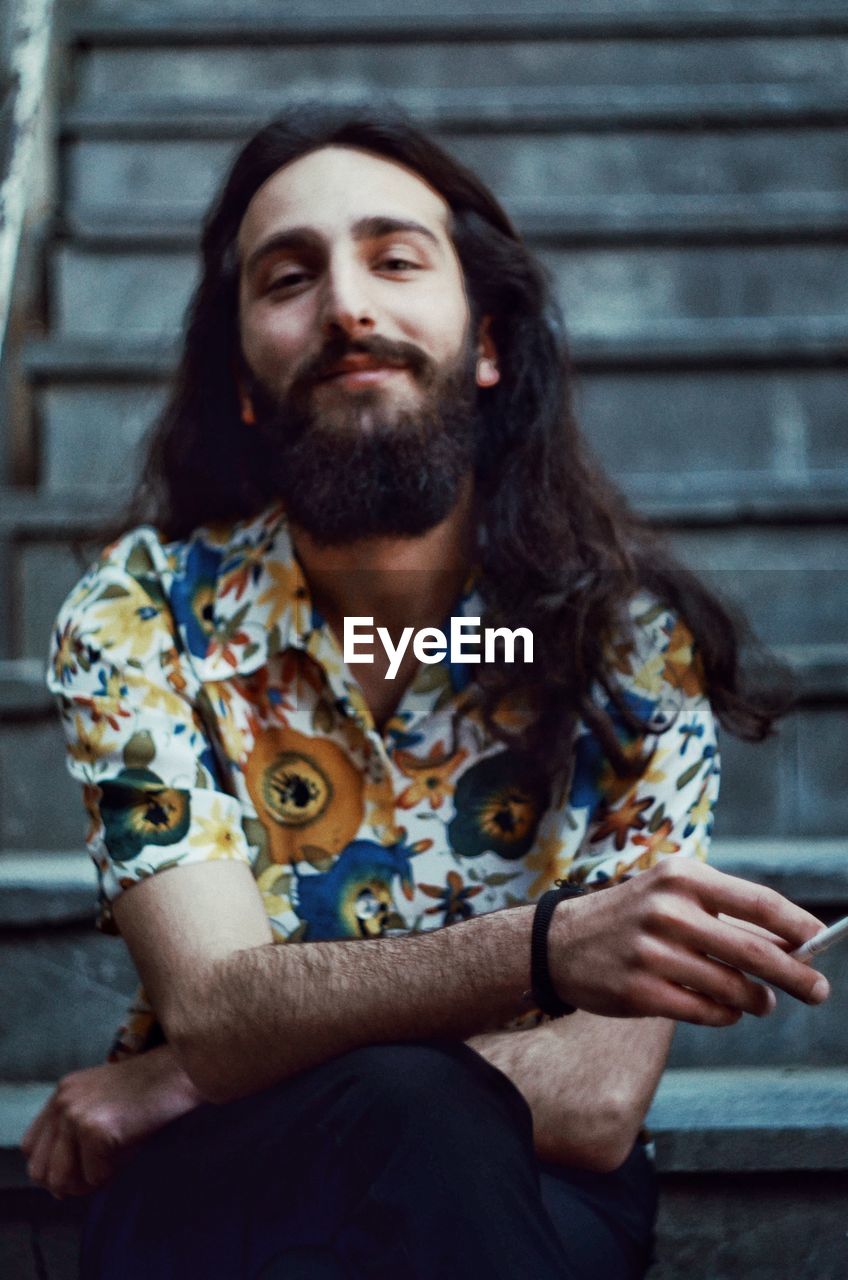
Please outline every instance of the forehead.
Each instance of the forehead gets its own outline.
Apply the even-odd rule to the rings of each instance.
[[[403,165],[366,151],[340,146],[323,147],[299,158],[274,173],[256,192],[247,209],[239,230],[238,241],[242,256],[268,235],[294,227],[307,227],[331,239],[361,219],[376,214],[417,220],[447,240],[450,211],[445,201],[424,179]]]

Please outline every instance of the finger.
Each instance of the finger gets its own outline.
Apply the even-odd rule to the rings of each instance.
[[[109,1180],[115,1171],[116,1165],[115,1155],[100,1142],[83,1134],[78,1141],[78,1150],[81,1174],[88,1186],[92,1189],[99,1187]]]
[[[694,949],[780,988],[796,998],[813,1005],[821,1003],[829,993],[829,984],[822,974],[792,957],[779,946],[749,931],[707,917],[697,916],[681,920],[680,932]]]
[[[716,915],[723,913],[760,926],[784,939],[793,948],[801,945],[824,927],[822,922],[811,913],[791,902],[772,889],[718,871],[714,868],[703,866],[697,889],[698,896],[703,904]]]
[[[81,1194],[89,1190],[82,1177],[75,1135],[70,1127],[60,1121],[56,1128],[55,1138],[52,1147],[45,1184],[50,1192],[57,1198],[62,1198],[67,1195]]]
[[[676,985],[688,988],[722,1005],[757,1016],[765,1016],[775,1008],[775,997],[769,988],[753,980],[740,971],[712,958],[655,939],[651,946],[651,955],[645,957],[651,968]]]
[[[53,1113],[52,1098],[39,1112],[29,1125],[21,1141],[21,1149],[26,1157],[30,1158],[40,1135],[46,1125],[50,1123]]]
[[[722,1027],[733,1025],[742,1017],[741,1011],[712,1000],[706,996],[653,975],[647,975],[640,980],[637,1000],[639,1013],[645,1016],[663,1017],[705,1026]]]
[[[719,920],[767,939],[783,949],[787,948],[788,944],[776,934],[760,926],[738,918],[721,913],[718,917]]]
[[[51,1115],[42,1127],[34,1144],[28,1163],[28,1172],[31,1179],[40,1185],[44,1185],[53,1144],[56,1125],[55,1120]]]

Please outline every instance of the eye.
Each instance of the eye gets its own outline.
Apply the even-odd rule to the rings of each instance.
[[[311,279],[310,273],[304,269],[290,269],[272,278],[266,286],[268,292],[293,290]]]
[[[420,269],[420,264],[397,254],[393,254],[383,257],[378,264],[378,268],[394,273],[403,273]]]

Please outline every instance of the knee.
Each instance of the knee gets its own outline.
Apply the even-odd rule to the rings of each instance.
[[[532,1129],[532,1116],[526,1101],[509,1079],[461,1041],[415,1041],[366,1046],[345,1056],[360,1094],[371,1098],[384,1114],[392,1112],[432,1122],[437,1115],[440,1126],[446,1123],[470,1123],[498,1115]]]

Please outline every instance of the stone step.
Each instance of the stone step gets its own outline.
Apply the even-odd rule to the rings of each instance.
[[[568,249],[540,246],[538,253],[552,281],[569,326],[577,334],[603,342],[619,335],[626,339],[642,326],[657,323],[677,329],[699,321],[726,318],[743,327],[748,317],[756,327],[763,316],[840,317],[848,289],[848,255],[841,244],[673,246],[638,245]],[[62,244],[53,255],[51,312],[54,334],[71,338],[108,338],[115,334],[170,334],[181,326],[183,313],[196,284],[199,262],[190,251],[105,251],[70,243]]]
[[[697,199],[716,194],[778,197],[781,192],[844,192],[848,155],[848,131],[835,126],[784,122],[770,127],[716,127],[697,127],[694,115],[689,127],[567,131],[526,133],[503,122],[496,131],[442,134],[451,151],[489,183],[497,195],[508,202],[519,192],[533,192],[544,201],[567,199],[579,190],[586,200],[627,199],[650,196]],[[221,182],[239,141],[246,139],[258,117],[221,137],[202,132],[190,137],[165,136],[167,121],[149,121],[152,138],[132,136],[115,120],[111,134],[104,136],[105,119],[97,137],[87,134],[65,141],[65,199],[79,209],[124,209],[134,216],[166,208],[199,218]],[[222,112],[218,131],[228,122]],[[180,122],[175,115],[172,133]]]
[[[848,329],[842,317],[757,318],[688,321],[655,320],[635,331],[574,333],[574,356],[581,372],[580,412],[587,436],[601,459],[615,459],[614,473],[637,501],[660,502],[681,493],[690,498],[692,482],[719,508],[726,502],[781,511],[781,494],[799,499],[803,508],[827,507],[841,487],[840,470],[848,467],[848,442],[842,421],[848,378],[844,365]],[[55,339],[29,348],[25,363],[36,388],[41,429],[40,476],[44,489],[55,494],[115,487],[126,491],[137,472],[136,446],[161,405],[162,386],[174,362],[175,340],[137,337],[120,341]],[[100,461],[95,479],[89,462],[92,455]],[[653,482],[657,475],[668,476],[658,488]]]
[[[829,666],[834,646],[844,642],[844,547],[841,526],[848,511],[848,478],[844,472],[811,471],[790,479],[763,472],[664,474],[658,471],[619,475],[619,481],[635,506],[657,525],[665,525],[684,551],[689,547],[697,565],[713,566],[730,593],[750,602],[759,625],[775,645],[802,645],[807,656],[818,646],[820,658],[799,657],[803,671],[819,669],[814,679],[821,683],[820,701],[842,686]],[[16,606],[0,614],[0,658],[28,657],[43,663],[50,630],[61,601],[106,543],[123,527],[118,481],[126,482],[130,444],[114,467],[114,482],[105,494],[102,466],[96,484],[88,477],[66,491],[33,493],[0,489],[0,588]],[[103,413],[103,450],[109,447],[108,423]],[[66,443],[71,466],[74,460],[73,437]],[[87,426],[80,403],[80,440]],[[740,572],[757,566],[759,573]],[[827,607],[819,607],[822,591]],[[771,604],[776,591],[778,610]]]
[[[793,241],[843,241],[848,234],[848,195],[842,192],[813,190],[775,193],[708,194],[695,198],[671,194],[625,196],[599,200],[573,193],[558,200],[535,199],[531,205],[523,203],[514,192],[508,204],[513,221],[532,244],[565,247],[605,246],[615,243],[771,243]],[[58,226],[64,241],[81,250],[104,253],[196,251],[200,228],[199,218],[179,208],[166,206],[141,211],[64,207]]]
[[[727,126],[747,129],[839,125],[848,121],[848,93],[843,78],[806,82],[690,84],[604,85],[524,84],[500,87],[497,94],[471,87],[441,87],[431,90],[402,86],[395,96],[398,103],[424,126],[442,134],[545,133],[646,130],[699,130]],[[192,98],[187,102],[156,92],[149,98],[116,100],[113,95],[73,106],[63,118],[62,133],[64,139],[151,140],[198,138],[238,141],[280,110],[281,93],[278,85],[264,91],[254,86],[228,98]],[[327,83],[315,87],[323,102],[357,102],[353,85]],[[372,102],[375,86],[366,86]]]
[[[826,910],[829,914],[848,908],[848,833],[839,838],[718,838],[711,849],[710,862],[716,869],[769,887],[813,910]],[[59,850],[0,850],[0,929],[93,923],[95,912],[96,875],[90,856],[76,847]]]
[[[777,735],[756,746],[722,734],[722,796],[717,810],[716,829],[717,836],[806,840],[816,837],[838,837],[848,831],[848,803],[844,783],[844,764],[848,751],[844,680],[840,698],[827,697],[800,708],[784,720]],[[60,849],[78,844],[87,825],[79,789],[66,772],[62,737],[54,711],[46,708],[43,714],[10,716],[0,723],[0,847]],[[826,583],[818,594],[827,596]]]
[[[824,518],[843,514],[848,450],[844,421],[848,373],[843,367],[789,367],[777,347],[763,353],[772,366],[694,368],[681,358],[669,367],[615,368],[591,367],[585,343],[577,345],[584,362],[578,388],[578,413],[588,441],[628,495],[652,518],[677,520],[688,511],[693,522],[740,518]],[[31,353],[30,365],[40,426],[38,472],[44,494],[62,502],[75,493],[100,506],[107,489],[117,500],[134,485],[140,463],[136,448],[162,405],[165,379],[172,363],[170,345],[114,350],[89,343],[46,347]],[[798,344],[793,354],[813,359],[815,352]],[[741,348],[725,353],[740,358],[744,326],[737,324]]]
[[[669,535],[680,556],[695,569],[706,574],[721,593],[744,608],[765,642],[778,646],[823,646],[823,663],[832,646],[844,644],[848,614],[848,533],[842,524],[848,504],[845,485],[818,496],[798,484],[794,490],[773,485],[772,476],[754,475],[748,492],[740,485],[711,500],[709,485],[720,491],[728,476],[711,472],[697,481],[680,475],[669,493],[672,480],[659,474],[644,474],[625,487],[647,516],[661,517],[670,528]],[[98,489],[81,481],[67,493],[66,503],[80,502],[77,529],[56,527],[9,534],[1,564],[17,605],[6,619],[5,656],[44,659],[51,627],[60,603],[107,539],[96,533],[81,546],[71,541],[97,514]],[[785,524],[787,517],[804,521],[795,526]],[[116,465],[115,479],[123,475]]]
[[[712,316],[687,319],[653,317],[605,333],[576,327],[571,335],[570,348],[576,368],[590,370],[742,368],[788,366],[800,368],[839,367],[848,364],[848,322],[843,315],[788,315]],[[98,338],[52,337],[30,344],[25,353],[25,369],[36,383],[98,380],[140,382],[168,376],[175,363],[178,334],[172,330],[157,337],[141,336]]]
[[[655,1143],[658,1170],[665,1174],[845,1171],[848,1167],[848,1093],[842,1068],[769,1067],[734,1069],[670,1069],[664,1074],[648,1118],[648,1129]],[[6,1187],[29,1185],[18,1146],[29,1124],[51,1094],[51,1081],[23,1081],[0,1083],[0,1150],[3,1154],[3,1182]]]
[[[844,1119],[833,1122],[832,1101],[836,1093],[838,1112],[844,1116],[844,1099],[831,1072],[737,1074],[736,1080],[711,1072],[677,1077],[668,1072],[653,1110],[660,1121],[667,1102],[675,1109],[668,1128],[656,1128],[662,1194],[653,1280],[740,1280],[770,1280],[789,1275],[795,1280],[843,1280],[845,1269],[844,1208],[848,1187],[844,1168],[797,1168],[796,1146],[808,1157],[819,1150],[828,1162],[838,1142],[845,1151]],[[30,1121],[49,1096],[52,1084],[26,1083],[0,1086],[0,1194],[5,1210],[0,1228],[0,1248],[7,1272],[17,1280],[77,1280],[78,1249],[86,1201],[74,1199],[57,1204],[45,1192],[30,1187],[17,1144]],[[785,1123],[779,1127],[769,1115],[758,1131],[755,1117],[762,1114],[763,1091],[785,1107]],[[769,1169],[734,1172],[723,1166],[764,1150]],[[699,1171],[676,1173],[663,1164],[688,1150]],[[688,1117],[699,1117],[703,1140],[685,1127]],[[751,1098],[755,1106],[754,1116],[742,1115],[743,1125],[733,1125]],[[727,1106],[732,1119],[722,1133],[719,1107]],[[714,1097],[712,1115],[704,1098]],[[787,1165],[775,1168],[783,1152]]]
[[[396,94],[411,90],[448,91],[463,83],[498,91],[504,84],[594,86],[808,83],[844,78],[848,64],[848,44],[843,33],[778,35],[765,40],[745,32],[672,36],[647,33],[636,39],[622,31],[582,34],[567,29],[568,15],[563,13],[563,29],[538,32],[535,21],[540,15],[529,13],[511,33],[488,30],[487,15],[480,15],[472,42],[464,29],[411,32],[366,26],[326,39],[297,39],[297,32],[270,29],[258,34],[246,19],[243,29],[210,41],[196,27],[193,41],[183,40],[184,28],[175,29],[173,39],[148,38],[135,27],[130,42],[93,37],[78,47],[74,70],[77,101],[148,99],[152,97],[221,99],[258,91],[278,93],[280,84],[295,95],[325,91],[327,85],[345,85],[350,93],[377,87]]]
[[[67,1071],[101,1061],[125,1012],[137,981],[122,941],[94,931],[95,875],[88,856],[75,851],[0,851],[0,996],[0,1080],[55,1079]],[[826,1005],[812,1009],[780,994],[777,1011],[765,1020],[746,1018],[734,1027],[720,1030],[680,1025],[673,1044],[671,1062],[675,1068],[782,1065],[830,1066],[848,1061],[848,1019],[844,1016],[848,987],[848,948],[836,946],[817,961],[832,983],[833,993]],[[770,885],[831,921],[848,911],[848,836],[839,839],[717,840],[712,861],[719,869]]]
[[[90,3],[77,8],[65,17],[67,36],[83,46],[114,47],[252,44],[274,40],[287,45],[341,44],[372,40],[393,44],[430,39],[475,43],[487,40],[626,39],[765,36],[769,38],[848,34],[848,18],[841,0],[807,0],[804,6],[792,6],[781,0],[753,6],[743,0],[713,0],[709,5],[688,0],[676,6],[665,0],[633,0],[611,4],[577,0],[565,7],[557,0],[534,0],[533,9],[517,11],[513,0],[464,0],[456,6],[448,0],[427,0],[410,11],[387,9],[382,0],[360,0],[343,8],[331,1],[298,8],[267,6],[256,0],[230,0],[170,3],[166,0],[122,0],[118,3]]]

